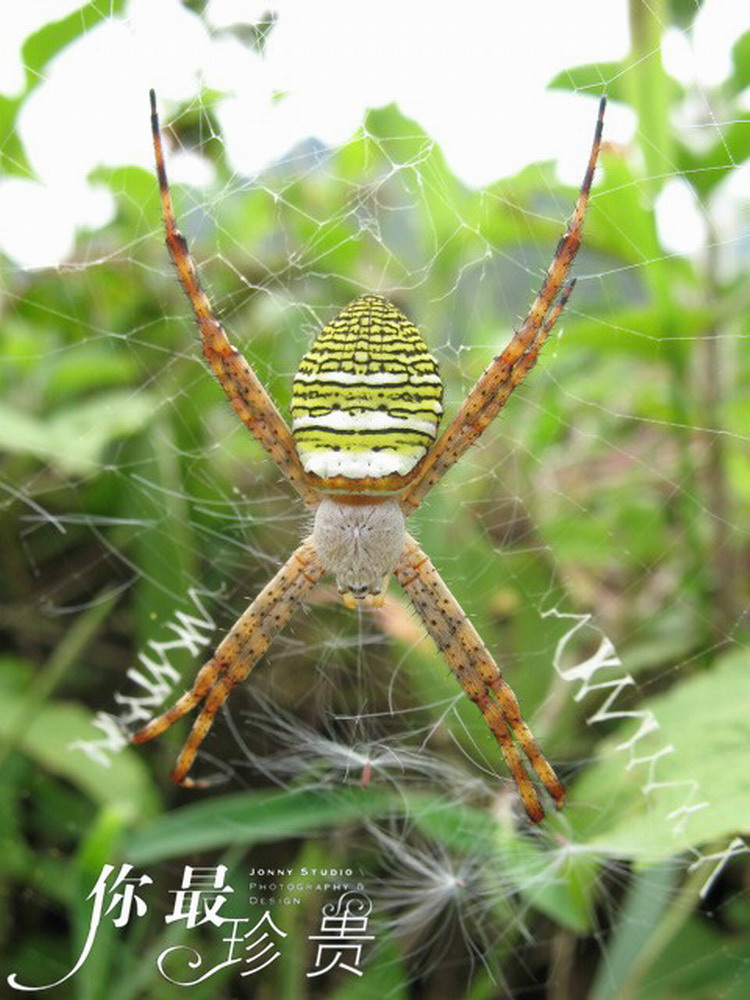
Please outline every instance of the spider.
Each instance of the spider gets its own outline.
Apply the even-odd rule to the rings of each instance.
[[[133,735],[135,744],[151,740],[203,703],[171,775],[174,782],[190,788],[203,784],[187,775],[217,712],[235,686],[244,680],[292,615],[295,607],[326,573],[334,575],[345,605],[381,604],[389,575],[394,574],[468,697],[475,703],[501,748],[530,820],[540,822],[545,812],[518,747],[559,809],[564,802],[565,788],[539,748],[520,711],[518,701],[480,637],[431,562],[406,530],[405,519],[484,431],[535,364],[539,352],[572,293],[575,281],[564,283],[581,241],[581,230],[601,142],[605,101],[601,99],[591,153],[574,212],[529,312],[505,349],[491,361],[446,429],[436,436],[442,412],[442,385],[437,366],[415,326],[382,295],[362,294],[325,326],[301,362],[293,383],[291,431],[249,364],[228,339],[201,286],[185,239],[177,227],[167,180],[155,95],[151,90],[151,125],[167,246],[198,323],[203,353],[236,412],[315,515],[313,530],[239,618],[197,675],[193,686],[168,709]]]

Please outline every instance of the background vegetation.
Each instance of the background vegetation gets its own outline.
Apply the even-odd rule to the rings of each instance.
[[[92,738],[95,711],[117,711],[112,692],[128,690],[126,671],[187,602],[189,587],[204,587],[220,633],[295,544],[306,518],[201,366],[186,303],[167,266],[154,176],[136,167],[100,170],[95,178],[117,197],[117,217],[101,231],[83,233],[67,266],[25,274],[5,262],[0,374],[2,673],[0,821],[3,977],[15,970],[23,982],[51,982],[72,966],[88,924],[90,890],[103,864],[129,861],[156,878],[149,914],[126,932],[103,926],[93,957],[59,996],[113,1000],[182,995],[156,971],[154,956],[170,944],[215,939],[163,925],[183,864],[229,864],[241,914],[250,865],[361,866],[376,899],[378,945],[363,977],[308,981],[308,942],[321,902],[308,894],[300,912],[272,911],[296,944],[256,982],[221,972],[187,996],[496,997],[688,1000],[744,999],[750,977],[750,866],[740,854],[700,897],[712,865],[690,863],[722,850],[750,827],[750,663],[747,622],[750,393],[748,235],[738,240],[732,269],[722,267],[728,239],[714,211],[723,186],[750,154],[750,121],[742,100],[750,79],[750,34],[737,39],[733,71],[702,105],[662,69],[658,37],[671,18],[689,31],[691,9],[632,3],[633,52],[624,63],[572,68],[550,85],[629,104],[639,119],[635,143],[604,149],[576,271],[581,277],[561,335],[491,433],[431,498],[415,529],[502,664],[548,753],[566,774],[571,804],[534,834],[513,815],[510,783],[471,705],[453,704],[456,687],[393,591],[385,617],[355,621],[322,590],[222,721],[202,765],[225,772],[228,782],[200,795],[176,791],[166,779],[181,733],[146,749],[125,749],[107,770],[69,749],[72,740]],[[379,286],[418,321],[441,361],[452,408],[526,309],[576,195],[558,182],[553,164],[537,164],[482,191],[467,190],[451,175],[438,146],[394,106],[370,112],[359,135],[337,150],[309,143],[252,183],[233,174],[223,158],[216,95],[206,94],[172,113],[169,144],[196,149],[216,167],[211,191],[175,189],[177,208],[218,310],[283,409],[289,404],[290,377],[316,326],[362,290]],[[590,720],[608,692],[582,699],[553,669],[554,650],[571,621],[542,614],[551,608],[594,615],[568,650],[567,667],[593,653],[606,633],[622,661],[606,677],[633,677],[617,708],[652,712],[660,728],[637,744],[637,757],[671,746],[655,774],[622,749],[639,719]],[[52,24],[26,43],[27,92],[1,105],[5,172],[28,171],[14,120],[50,58],[92,23],[92,4],[75,21]],[[708,249],[693,260],[668,253],[661,244],[653,206],[665,182],[679,178],[695,192],[709,228]],[[707,806],[679,825],[673,815],[692,787]],[[711,142],[693,143],[687,124],[707,123]],[[196,660],[184,653],[173,662],[190,679]]]

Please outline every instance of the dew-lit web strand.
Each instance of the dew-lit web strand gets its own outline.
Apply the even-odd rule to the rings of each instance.
[[[313,506],[318,500],[317,492],[309,485],[295,447],[291,432],[272,400],[250,366],[237,349],[230,343],[222,326],[213,313],[210,303],[201,286],[184,237],[177,227],[165,167],[155,94],[153,88],[150,92],[151,126],[167,245],[181,285],[189,300],[199,326],[203,352],[213,372],[226,392],[233,410],[250,430],[307,504]]]
[[[416,482],[406,490],[400,503],[406,516],[418,506],[429,491],[479,437],[503,407],[512,392],[534,366],[539,352],[572,293],[575,281],[568,282],[556,304],[555,299],[563,285],[580,245],[582,226],[601,144],[606,98],[601,97],[591,152],[572,218],[547,271],[543,284],[524,321],[504,351],[493,360],[474,386],[456,415],[421,464]]]

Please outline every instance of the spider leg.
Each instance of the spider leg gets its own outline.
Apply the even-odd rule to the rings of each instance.
[[[311,539],[307,538],[249,606],[222,641],[211,658],[200,670],[191,690],[187,692],[170,708],[130,737],[133,743],[144,743],[158,736],[203,701],[204,705],[179,756],[171,777],[176,783],[189,787],[199,784],[186,776],[217,712],[235,686],[245,679],[278,633],[289,621],[296,606],[302,598],[322,577],[324,570]]]
[[[606,99],[601,98],[594,138],[584,179],[566,232],[560,241],[541,288],[525,320],[503,352],[492,361],[476,383],[456,415],[423,461],[417,478],[402,496],[402,509],[406,515],[414,510],[430,490],[478,438],[503,407],[514,388],[521,383],[536,362],[539,351],[572,293],[574,282],[568,283],[557,302],[555,300],[564,284],[581,242],[581,231],[600,148]]]
[[[559,808],[563,803],[565,792],[562,784],[539,748],[529,728],[523,720],[517,699],[476,631],[429,559],[412,538],[408,537],[406,546],[395,569],[395,576],[413,603],[425,626],[470,699],[477,705],[497,740],[517,786],[529,818],[534,822],[542,821],[544,811],[513,738],[519,743],[533,769]]]
[[[265,389],[246,360],[230,342],[222,326],[215,316],[209,301],[201,285],[184,236],[178,229],[171,199],[165,166],[155,93],[150,90],[151,126],[167,246],[177,271],[178,278],[194,312],[199,327],[203,352],[214,374],[224,390],[234,411],[250,430],[307,504],[312,505],[317,501],[317,492],[310,484],[300,461],[291,432]]]

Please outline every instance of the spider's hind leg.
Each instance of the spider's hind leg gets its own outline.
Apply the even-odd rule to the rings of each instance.
[[[200,670],[192,689],[184,694],[172,707],[134,734],[131,742],[142,743],[156,737],[203,701],[203,706],[184,745],[172,774],[172,780],[186,787],[194,787],[201,783],[186,777],[202,742],[209,730],[216,714],[235,686],[245,679],[278,633],[288,622],[296,606],[302,598],[322,577],[324,570],[311,539],[307,539],[293,554],[245,611],[222,641],[213,656]]]
[[[159,736],[198,705],[206,696],[218,678],[225,672],[227,663],[220,661],[215,654],[199,670],[192,688],[184,694],[168,709],[160,715],[151,720],[143,727],[131,736],[131,742],[135,744],[145,743]]]
[[[559,808],[565,799],[564,787],[541,751],[523,718],[516,698],[478,634],[428,558],[413,539],[408,538],[406,547],[394,573],[416,608],[428,632],[436,643],[469,698],[477,705],[496,739],[514,778],[529,818],[534,822],[540,822],[544,814],[537,792],[526,770],[515,741],[520,745],[535,772]]]

